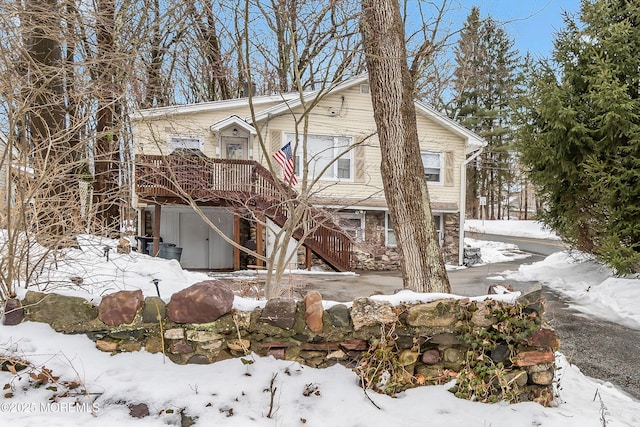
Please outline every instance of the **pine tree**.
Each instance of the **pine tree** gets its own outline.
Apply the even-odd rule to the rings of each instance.
[[[637,2],[596,0],[583,2],[580,14],[581,24],[567,16],[565,20],[567,27],[557,38],[552,62],[541,69],[533,88],[532,123],[530,129],[531,139],[520,147],[523,159],[531,169],[531,178],[540,188],[545,201],[544,221],[579,249],[595,255],[621,273],[640,271],[640,89],[640,6]]]
[[[457,67],[455,72],[453,117],[465,126],[485,138],[489,144],[486,150],[468,169],[467,205],[471,210],[471,216],[478,217],[478,195],[488,195],[489,218],[500,218],[509,214],[502,211],[504,194],[511,178],[511,108],[515,97],[520,61],[517,51],[513,49],[514,42],[495,20],[490,17],[481,20],[479,8],[473,7],[463,28],[456,50]]]

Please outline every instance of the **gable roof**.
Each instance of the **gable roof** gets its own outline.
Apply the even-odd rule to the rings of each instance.
[[[219,131],[229,126],[234,125],[243,129],[248,132],[252,135],[256,135],[257,133],[256,129],[251,125],[237,115],[232,115],[211,125],[210,128],[213,131]]]
[[[466,153],[468,154],[487,145],[487,141],[478,135],[421,101],[414,101],[416,108],[416,112],[422,114],[461,137],[466,141]],[[304,96],[302,100],[298,97],[284,102],[264,110],[255,115],[255,121],[261,121],[287,112],[292,109],[300,106],[303,102],[310,102],[320,95],[321,91],[317,90],[309,93]],[[325,92],[337,93],[363,83],[368,82],[368,74],[362,74],[339,83],[332,88],[321,90]],[[253,121],[250,116],[245,119],[249,124]]]
[[[368,82],[368,74],[361,74],[338,83],[331,87],[304,93],[301,100],[299,93],[293,92],[274,95],[256,96],[252,97],[253,106],[259,106],[269,104],[277,104],[255,113],[255,118],[248,116],[244,120],[237,116],[231,116],[212,125],[211,130],[221,129],[234,122],[252,134],[255,134],[254,121],[258,122],[279,115],[287,113],[292,109],[300,106],[304,102],[310,102],[324,93],[338,93],[360,84]],[[159,107],[136,111],[132,115],[133,120],[199,112],[216,111],[235,108],[247,107],[249,101],[248,97],[233,99],[164,107]],[[467,155],[489,144],[483,138],[421,101],[415,100],[416,113],[422,114],[464,139]]]
[[[420,101],[415,101],[416,111],[422,113],[441,125],[452,131],[452,132],[465,139],[466,143],[466,152],[467,154],[485,146],[489,143],[481,137],[445,115],[439,112],[432,107]]]
[[[147,109],[137,110],[130,115],[133,120],[138,120],[146,118],[152,118],[182,114],[187,114],[197,112],[204,112],[246,107],[248,104],[248,98],[234,98],[234,99],[214,101],[162,107],[156,107]],[[252,97],[253,104],[257,106],[269,104],[286,102],[300,95],[296,93],[282,93],[284,94],[256,96]]]
[[[290,100],[286,100],[280,104],[259,112],[255,116],[255,122],[259,121],[288,112],[291,109],[299,107],[304,102],[309,102],[313,100],[323,93],[338,93],[342,91],[364,82],[368,82],[368,75],[364,74],[349,79],[339,83],[333,87],[312,91],[304,94],[303,99],[299,97]],[[247,117],[246,121],[251,122],[251,117]]]

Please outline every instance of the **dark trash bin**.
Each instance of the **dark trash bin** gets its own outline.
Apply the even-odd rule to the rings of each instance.
[[[158,256],[159,257],[167,259],[167,250],[171,248],[176,247],[176,243],[171,243],[167,242],[165,243],[160,243],[160,246]]]
[[[163,258],[170,259],[174,259],[180,262],[182,250],[183,249],[182,247],[178,247],[174,245],[175,246],[169,246],[165,248]]]
[[[173,243],[166,243],[160,242],[159,246],[159,250],[157,255],[158,257],[162,257],[164,258],[163,254],[165,253],[165,249],[168,247],[173,247],[177,245]],[[146,253],[152,256],[156,256],[153,252],[153,242],[149,242],[151,243],[147,243],[146,250],[145,254]]]

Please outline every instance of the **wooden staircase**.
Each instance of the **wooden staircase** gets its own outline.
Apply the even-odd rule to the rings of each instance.
[[[287,220],[287,202],[291,201],[295,205],[300,203],[296,192],[280,181],[280,187],[286,193],[281,192],[272,174],[258,162],[246,160],[232,160],[182,156],[169,156],[137,155],[135,165],[135,190],[137,197],[141,200],[159,204],[172,203],[183,204],[189,198],[202,205],[225,205],[242,207],[251,210],[254,215],[264,215],[282,228]],[[307,218],[304,224],[306,231],[301,228],[296,229],[293,234],[296,239],[337,271],[349,271],[351,267],[352,240],[333,220],[323,209],[307,206]]]

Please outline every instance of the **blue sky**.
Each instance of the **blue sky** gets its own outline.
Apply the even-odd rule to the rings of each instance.
[[[501,22],[505,22],[507,32],[515,42],[515,47],[522,54],[529,50],[534,58],[548,57],[553,47],[553,41],[558,30],[564,27],[562,16],[562,10],[575,14],[580,10],[580,0],[459,0],[460,10],[455,13],[461,15],[461,24],[464,22],[472,6],[478,6],[482,17],[489,15]]]

